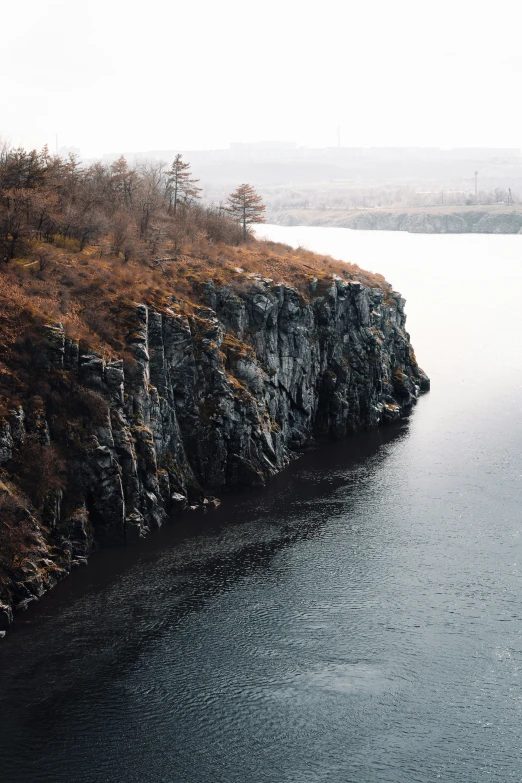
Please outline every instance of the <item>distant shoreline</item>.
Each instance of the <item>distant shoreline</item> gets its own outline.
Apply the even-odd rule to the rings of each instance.
[[[341,227],[360,230],[406,231],[412,233],[452,233],[522,234],[522,207],[508,207],[504,205],[480,205],[469,207],[426,207],[398,209],[334,210],[282,210],[268,215],[269,222],[285,226],[318,226]]]

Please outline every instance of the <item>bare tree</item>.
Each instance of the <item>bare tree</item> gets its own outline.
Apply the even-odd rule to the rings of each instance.
[[[0,206],[0,237],[3,245],[2,252],[6,252],[7,259],[13,259],[15,255],[15,250],[18,242],[22,237],[28,233],[28,216],[30,215],[31,203],[31,193],[28,189],[20,188],[14,188],[3,192],[3,202]]]
[[[52,258],[51,252],[46,248],[40,248],[37,253],[37,259],[39,263],[39,268],[40,272],[44,272],[51,264]]]
[[[119,211],[114,216],[112,222],[112,230],[111,234],[112,240],[112,252],[116,255],[122,254],[126,263],[133,254],[133,250],[135,246],[135,242],[133,234],[133,227],[130,216],[125,211]]]
[[[150,225],[163,206],[163,193],[164,173],[165,163],[161,161],[160,162],[150,161],[141,165],[139,169],[140,180],[135,199],[135,204],[134,209],[137,210],[138,218],[139,235],[143,239],[147,239]]]

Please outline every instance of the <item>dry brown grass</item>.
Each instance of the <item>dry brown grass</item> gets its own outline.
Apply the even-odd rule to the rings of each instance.
[[[142,302],[160,309],[170,307],[188,314],[205,302],[205,286],[210,278],[217,287],[226,284],[239,291],[247,289],[253,284],[252,276],[256,275],[297,288],[306,299],[310,297],[310,281],[317,277],[320,285],[318,293],[330,285],[333,274],[346,279],[358,280],[371,287],[381,287],[387,292],[391,289],[382,276],[363,271],[358,266],[341,262],[300,249],[294,250],[283,244],[253,240],[238,246],[208,241],[201,238],[186,244],[182,252],[176,251],[176,260],[157,265],[142,260],[125,262],[115,255],[101,255],[98,245],[74,253],[66,242],[64,247],[33,241],[28,244],[25,257],[0,268],[0,408],[7,409],[7,401],[20,398],[27,373],[18,374],[19,358],[37,351],[38,336],[44,323],[61,322],[69,336],[81,341],[81,347],[97,350],[108,359],[121,356],[125,349],[126,317],[135,302]],[[42,271],[38,259],[44,250],[47,261]]]

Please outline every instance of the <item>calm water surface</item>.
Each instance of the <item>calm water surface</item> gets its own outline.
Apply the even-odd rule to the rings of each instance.
[[[408,299],[409,326],[420,363],[431,376],[433,390],[400,425],[305,454],[265,489],[226,499],[214,513],[188,515],[149,538],[142,548],[104,552],[22,616],[0,648],[0,776],[7,783],[146,783],[430,783],[438,780],[466,783],[522,781],[522,619],[521,546],[522,236],[440,236],[263,226],[264,235],[350,260],[385,274]]]

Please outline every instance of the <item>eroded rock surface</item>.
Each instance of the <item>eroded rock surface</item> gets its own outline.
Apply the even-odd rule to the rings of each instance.
[[[18,408],[0,420],[0,465],[8,475],[14,454],[30,432],[45,449],[57,443],[65,454],[74,454],[74,502],[59,489],[48,490],[40,517],[30,507],[15,510],[32,532],[23,557],[13,564],[0,586],[0,630],[5,630],[12,620],[12,610],[26,606],[86,559],[96,543],[134,543],[176,511],[200,505],[217,506],[216,495],[226,488],[260,485],[287,464],[293,453],[317,438],[341,438],[358,429],[375,427],[401,416],[429,386],[429,380],[417,364],[405,328],[404,301],[399,294],[334,277],[328,281],[310,282],[310,298],[269,279],[250,279],[244,289],[216,288],[211,280],[206,285],[207,306],[186,314],[174,305],[159,311],[137,303],[128,323],[127,353],[133,360],[107,362],[95,353],[83,354],[58,323],[47,327],[39,365],[51,385],[69,384],[70,395],[91,411],[83,431],[72,421],[58,429],[46,410]],[[8,480],[0,484],[4,498],[13,492]]]

